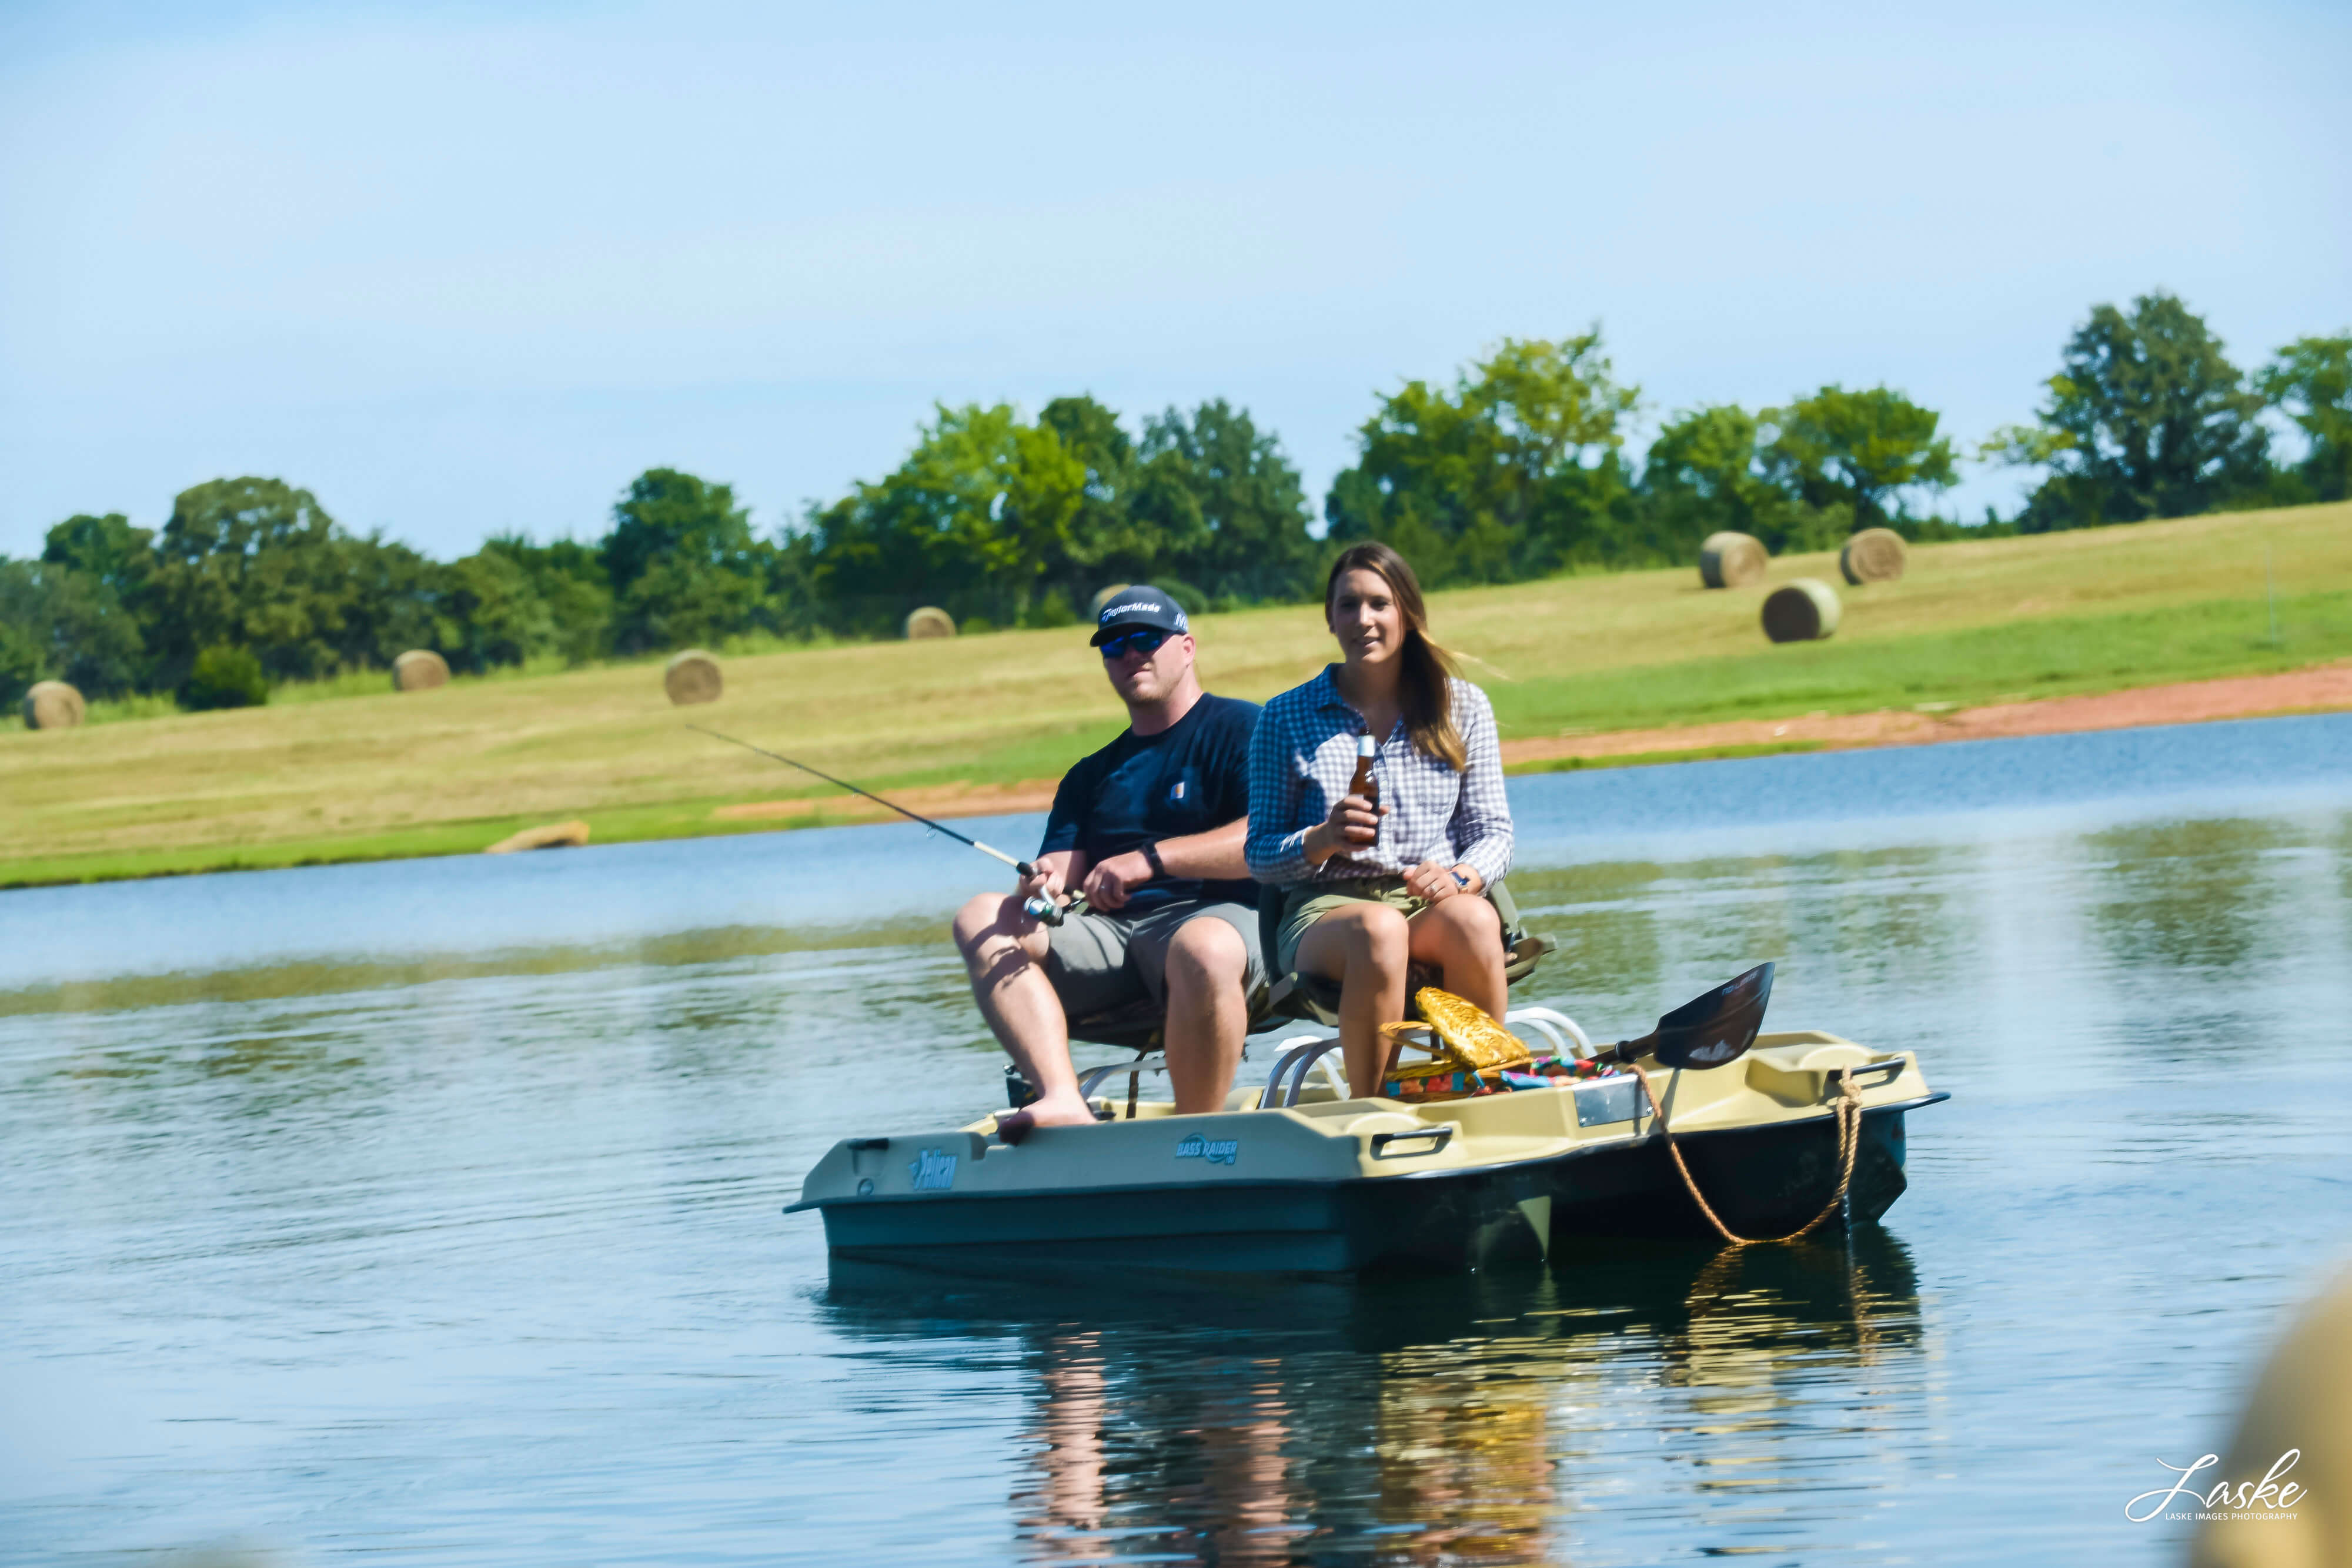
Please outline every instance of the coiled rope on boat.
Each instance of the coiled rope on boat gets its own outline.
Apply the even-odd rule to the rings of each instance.
[[[1654,1086],[1638,1061],[1630,1064],[1652,1107],[1654,1127],[1665,1138],[1667,1149],[1694,1202],[1715,1230],[1732,1247],[1789,1243],[1810,1234],[1841,1208],[1847,1197],[1858,1150],[1864,1106],[1851,1071],[1840,1071],[1837,1081],[1840,1096],[1832,1108],[1838,1124],[1840,1173],[1835,1191],[1823,1208],[1799,1229],[1777,1238],[1745,1238],[1735,1233],[1724,1223],[1699,1189],[1670,1129]]]

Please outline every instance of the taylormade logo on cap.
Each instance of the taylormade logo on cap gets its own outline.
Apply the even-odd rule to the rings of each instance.
[[[1097,612],[1097,630],[1091,635],[1094,645],[1100,646],[1133,629],[1153,629],[1168,634],[1184,634],[1189,632],[1189,621],[1184,612],[1166,591],[1151,584],[1128,584],[1112,591],[1121,596]]]
[[[1188,624],[1186,616],[1181,608],[1164,606],[1157,602],[1147,601],[1139,601],[1113,605],[1106,608],[1098,617],[1098,623],[1107,623],[1119,615],[1137,612],[1157,612],[1166,610],[1171,614],[1178,630],[1185,630]]]

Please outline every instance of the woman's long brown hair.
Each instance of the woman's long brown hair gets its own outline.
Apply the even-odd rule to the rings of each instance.
[[[1387,582],[1405,624],[1399,684],[1400,706],[1409,740],[1423,754],[1444,760],[1456,772],[1466,770],[1466,750],[1451,712],[1450,679],[1457,673],[1450,655],[1428,635],[1424,601],[1414,573],[1402,557],[1384,543],[1370,541],[1351,546],[1334,561],[1327,580],[1325,600],[1328,622],[1337,584],[1349,570],[1369,570]]]

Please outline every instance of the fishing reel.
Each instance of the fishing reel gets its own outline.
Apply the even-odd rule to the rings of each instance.
[[[1083,893],[1074,893],[1066,903],[1058,904],[1043,894],[1034,895],[1024,901],[1024,910],[1031,917],[1050,927],[1060,927],[1070,915],[1084,914],[1088,907]]]

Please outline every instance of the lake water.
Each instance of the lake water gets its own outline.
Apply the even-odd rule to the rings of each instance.
[[[1371,1287],[951,1282],[828,1268],[816,1217],[778,1213],[835,1137],[964,1120],[998,1100],[1001,1069],[941,940],[946,913],[992,870],[948,841],[890,827],[0,894],[0,1562],[278,1563],[1647,1563],[1738,1554],[1769,1563],[2173,1562],[2178,1533],[2123,1520],[2123,1503],[2225,1440],[2232,1402],[2280,1321],[2352,1248],[2352,716],[1529,778],[1516,781],[1521,905],[1564,949],[1522,992],[1615,1036],[1757,959],[1781,961],[1771,1020],[1913,1051],[1950,1100],[1911,1119],[1911,1188],[1881,1226],[1802,1248],[1604,1252],[1569,1270]],[[974,830],[1025,848],[1035,818]]]

